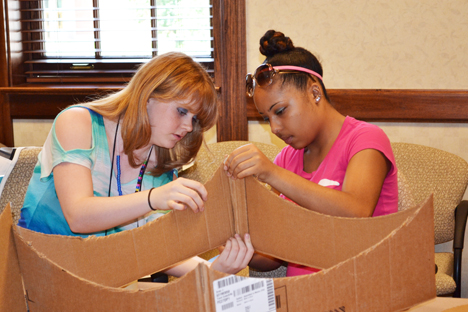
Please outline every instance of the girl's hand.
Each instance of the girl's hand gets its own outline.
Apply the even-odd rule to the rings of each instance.
[[[258,178],[262,182],[267,182],[268,176],[276,166],[253,144],[247,144],[236,149],[224,160],[224,169],[229,177],[236,178],[244,178],[252,175]]]
[[[207,191],[203,184],[193,180],[183,178],[179,178],[165,185],[153,189],[150,199],[153,207],[163,210],[183,210],[188,207],[196,213],[199,212],[204,211],[204,203],[207,199]]]
[[[249,234],[245,234],[243,242],[241,238],[237,233],[233,238],[228,239],[225,246],[223,251],[221,253],[212,264],[210,267],[218,271],[231,274],[235,274],[246,267],[250,261],[254,253],[254,249],[251,243]]]

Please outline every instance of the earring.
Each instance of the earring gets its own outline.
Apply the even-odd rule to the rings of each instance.
[[[318,95],[315,100],[317,103],[320,101],[321,97],[322,96]]]

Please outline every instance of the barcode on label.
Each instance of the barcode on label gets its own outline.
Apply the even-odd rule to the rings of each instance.
[[[264,282],[262,281],[261,281],[254,284],[246,286],[236,290],[235,293],[235,295],[236,297],[244,294],[248,292],[253,291],[260,288],[264,286]]]
[[[268,305],[269,311],[276,311],[276,303],[275,296],[274,285],[273,280],[269,279],[270,280],[266,280],[267,286],[268,301]]]
[[[248,292],[250,292],[250,285],[246,286],[236,290],[235,293],[235,295],[236,297],[244,294]]]
[[[223,311],[227,309],[229,309],[233,307],[234,307],[234,302],[230,302],[226,304],[221,307]]]
[[[220,288],[231,285],[238,282],[242,281],[244,278],[237,276],[233,275],[225,279],[218,281],[218,288]]]
[[[259,281],[261,282],[258,282],[252,285],[252,290],[255,290],[264,286],[264,282],[263,281]]]

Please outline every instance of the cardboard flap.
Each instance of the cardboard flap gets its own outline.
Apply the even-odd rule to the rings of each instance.
[[[315,274],[291,278],[274,279],[276,302],[282,307],[277,311],[399,311],[436,297],[433,247],[434,239],[432,197],[416,210],[414,214],[378,243],[355,256],[332,267]],[[42,255],[22,238],[17,236],[17,246],[31,310],[74,311],[201,311],[215,312],[212,286],[214,281],[227,275],[210,269],[203,264],[177,281],[160,288],[141,291],[107,287],[83,279],[65,270]]]
[[[10,204],[7,205],[0,216],[0,304],[0,311],[26,311],[26,302],[24,297],[24,293],[19,263],[13,235],[11,229],[13,221],[11,211]]]
[[[246,188],[248,207],[248,218],[250,233],[253,245],[257,251],[291,262],[321,269],[328,268],[356,255],[379,242],[397,228],[404,222],[419,212],[417,207],[386,216],[367,218],[351,218],[335,217],[314,212],[299,206],[272,193],[254,179],[246,179]]]
[[[397,311],[404,310],[422,302],[435,298],[436,292],[434,266],[434,229],[433,200],[432,195],[429,199],[414,210],[414,214],[379,242],[355,256],[348,259],[330,268],[314,274],[289,278],[275,279],[275,288],[277,299],[287,311],[296,311],[300,310],[315,311]]]
[[[204,311],[205,303],[202,297],[196,290],[201,278],[196,270],[190,272],[178,281],[157,289],[151,289],[143,291],[109,287],[89,281],[67,271],[40,253],[19,236],[17,236],[18,253],[21,259],[21,266],[24,270],[23,276],[27,294],[30,311],[187,311],[187,307],[194,311]],[[114,272],[115,275],[123,274],[126,268]]]
[[[228,238],[235,234],[235,221],[233,216],[229,182],[224,172],[218,171],[210,182],[205,183],[209,196],[204,212],[195,214],[189,209],[182,211],[173,211],[139,228],[118,233],[104,237],[90,237],[86,238],[44,234],[17,227],[17,233],[26,241],[31,242],[32,246],[48,257],[53,262],[76,275],[103,285],[116,287],[124,285],[141,277],[164,269],[189,258],[213,249],[225,243]]]

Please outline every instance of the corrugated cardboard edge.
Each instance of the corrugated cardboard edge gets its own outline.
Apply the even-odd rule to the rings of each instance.
[[[235,180],[229,179],[230,190],[232,206],[232,210],[234,215],[235,225],[235,233],[239,234],[243,237],[244,234],[249,233],[248,214],[248,206],[246,192],[246,179],[237,179]],[[220,168],[218,172],[222,169]]]
[[[0,311],[10,312],[21,311],[26,311],[26,303],[24,295],[22,280],[19,263],[12,230],[12,218],[10,205],[8,203],[0,217]]]

